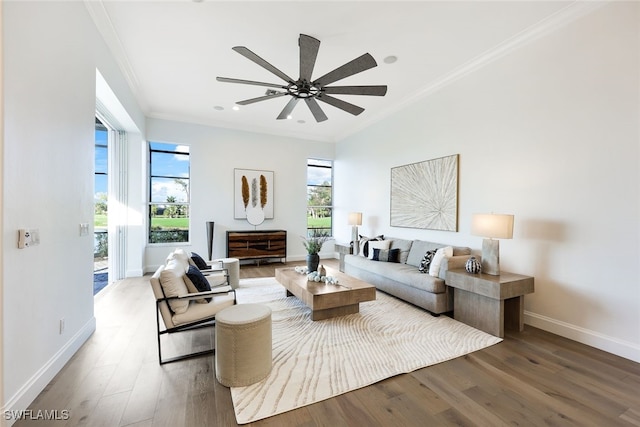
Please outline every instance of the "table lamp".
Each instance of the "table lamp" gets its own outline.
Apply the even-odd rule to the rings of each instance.
[[[500,275],[499,258],[499,240],[493,239],[511,239],[513,235],[514,216],[507,214],[495,214],[474,214],[472,217],[471,234],[484,237],[482,248],[482,272],[491,275]]]
[[[348,214],[348,225],[352,225],[352,235],[353,249],[353,253],[357,255],[359,252],[358,228],[358,226],[362,225],[362,212],[352,212]]]

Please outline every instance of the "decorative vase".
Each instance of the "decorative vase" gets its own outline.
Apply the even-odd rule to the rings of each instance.
[[[316,271],[317,271],[319,263],[320,258],[318,254],[317,253],[315,254],[308,254],[306,257],[307,266],[309,274],[310,273]]]
[[[474,257],[470,257],[465,264],[465,268],[468,273],[477,274],[481,272],[481,263]]]

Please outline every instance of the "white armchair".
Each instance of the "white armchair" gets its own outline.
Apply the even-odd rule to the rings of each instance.
[[[191,281],[187,275],[189,268],[179,257],[169,257],[166,265],[160,266],[151,278],[150,282],[156,301],[156,316],[159,364],[162,364],[213,353],[215,348],[162,360],[161,335],[169,334],[206,327],[215,327],[215,316],[219,311],[236,303],[235,292],[228,284],[228,274],[225,270],[217,271],[210,276],[205,276],[211,286],[210,290],[198,292],[186,284]],[[162,319],[165,328],[161,328],[160,318]]]

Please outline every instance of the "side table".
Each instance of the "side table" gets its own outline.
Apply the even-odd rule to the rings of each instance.
[[[352,245],[348,244],[335,243],[335,250],[338,252],[339,256],[339,270],[340,272],[344,272],[344,259],[346,254],[352,254],[353,250]]]
[[[455,269],[447,271],[445,284],[454,288],[454,318],[464,323],[499,337],[504,337],[505,328],[522,331],[524,326],[524,294],[534,293],[534,278],[532,277],[502,271],[500,275],[478,274],[472,274],[463,269]]]

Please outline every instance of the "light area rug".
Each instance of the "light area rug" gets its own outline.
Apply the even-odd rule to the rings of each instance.
[[[263,303],[272,308],[273,361],[272,371],[266,379],[247,387],[230,387],[237,423],[245,424],[311,404],[369,385],[390,377],[449,360],[492,345],[503,340],[444,316],[434,317],[425,311],[381,292],[377,292],[376,301],[360,303],[360,313],[319,321],[310,321],[310,309],[295,297],[286,297],[286,291],[274,278],[242,279],[237,292],[237,303]]]

